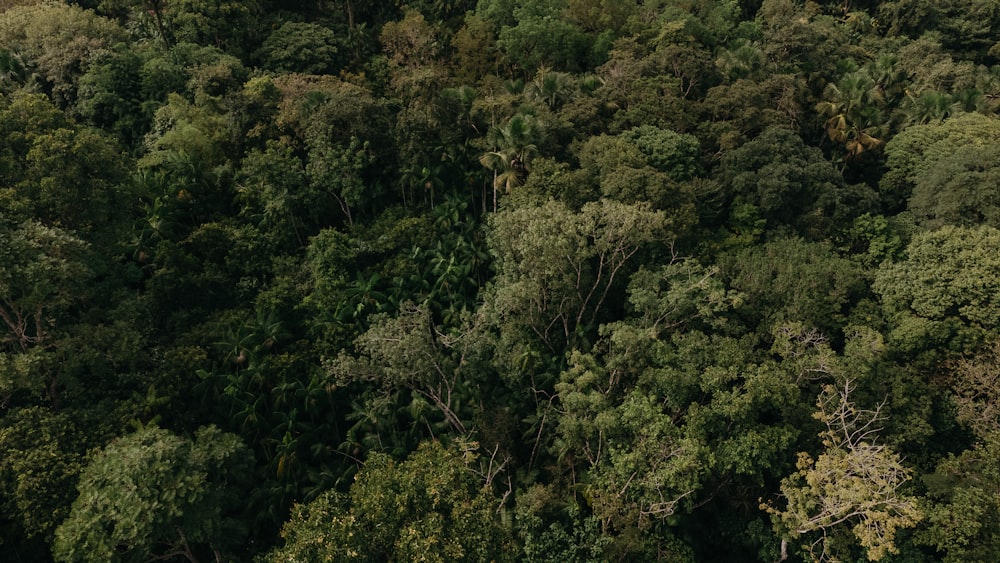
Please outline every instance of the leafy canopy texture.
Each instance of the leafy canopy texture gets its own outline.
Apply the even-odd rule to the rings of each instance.
[[[287,544],[272,554],[274,562],[289,563],[300,561],[420,561],[434,562],[457,561],[508,561],[513,556],[510,529],[496,517],[496,501],[482,485],[478,476],[466,466],[466,460],[475,455],[468,451],[461,455],[448,450],[438,442],[425,442],[403,462],[398,463],[385,454],[372,454],[350,489],[349,497],[330,491],[308,504],[295,507],[291,518],[282,531]]]
[[[915,235],[907,249],[907,258],[899,262],[883,264],[877,273],[873,287],[882,297],[884,306],[895,322],[893,336],[905,349],[915,349],[920,346],[948,343],[949,347],[964,350],[978,344],[1000,324],[1000,302],[997,298],[1000,269],[1000,231],[989,226],[971,227],[945,226],[938,230]]]
[[[82,472],[78,487],[80,495],[73,504],[70,516],[57,530],[53,553],[57,561],[127,562],[184,557],[192,561],[210,554],[218,559],[226,550],[241,544],[246,532],[237,525],[234,516],[242,498],[239,484],[248,482],[252,455],[239,438],[209,425],[198,430],[193,440],[182,438],[162,429],[149,427],[111,442]]]

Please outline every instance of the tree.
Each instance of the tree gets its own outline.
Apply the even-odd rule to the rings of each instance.
[[[57,104],[64,107],[76,102],[78,85],[81,76],[99,53],[124,39],[124,31],[112,21],[96,15],[77,6],[60,3],[41,3],[36,5],[15,7],[0,13],[0,45],[7,49],[14,49],[34,67],[36,75]]]
[[[852,308],[869,292],[863,271],[855,262],[838,256],[829,244],[808,242],[800,239],[780,239],[721,257],[719,266],[730,287],[744,295],[736,314],[752,329],[763,335],[769,334],[776,326],[791,322],[800,322],[829,336],[836,337],[846,323]]]
[[[945,226],[937,230],[916,234],[907,246],[905,260],[884,263],[876,273],[873,288],[881,297],[883,306],[892,323],[892,338],[901,349],[909,351],[964,352],[974,349],[995,333],[1000,319],[1000,308],[995,297],[1000,289],[995,287],[1000,264],[997,259],[1000,242],[1000,231],[988,226],[968,227]]]
[[[897,529],[914,527],[923,517],[915,498],[905,494],[901,489],[910,477],[910,470],[903,465],[900,457],[887,446],[877,443],[881,405],[871,409],[859,408],[850,397],[855,388],[855,381],[850,376],[842,381],[826,386],[817,401],[818,411],[814,416],[827,427],[822,434],[825,451],[814,459],[807,453],[800,453],[797,465],[798,471],[782,481],[781,492],[788,503],[783,511],[765,503],[761,507],[774,517],[775,527],[788,534],[787,539],[819,531],[819,536],[806,550],[815,561],[823,561],[838,557],[833,536],[839,527],[851,525],[852,534],[866,551],[869,560],[877,561],[892,553],[899,553],[894,542]]]
[[[315,23],[286,22],[270,33],[254,56],[262,61],[264,67],[277,72],[296,72],[306,74],[324,74],[336,72],[338,65],[337,55],[339,42],[334,31]]]
[[[1000,166],[995,165],[1000,155],[1000,150],[994,145],[980,145],[976,144],[955,152],[953,156],[941,159],[925,173],[918,176],[907,208],[923,227],[932,229],[945,225],[972,226],[980,224],[1000,228],[1000,198],[996,193],[995,187],[1000,179]]]
[[[88,442],[98,437],[94,427],[88,427],[85,434],[78,425],[81,413],[55,412],[45,407],[12,408],[5,398],[7,404],[0,429],[0,510],[4,523],[3,544],[5,550],[17,557],[31,557],[26,551],[32,547],[32,542],[46,546],[44,554],[37,554],[38,559],[46,558],[57,526],[69,515],[71,505],[76,496],[75,483],[85,462],[84,455]],[[9,364],[3,366],[4,372],[12,368]],[[4,356],[0,353],[0,366],[4,363]]]
[[[291,148],[302,154],[310,190],[301,196],[315,206],[320,203],[326,208],[333,207],[338,210],[344,224],[354,223],[359,208],[378,200],[385,183],[376,164],[379,150],[392,144],[389,135],[391,129],[385,101],[374,97],[370,90],[329,76],[313,76],[286,74],[273,81],[280,93],[274,122],[279,131],[291,137]]]
[[[684,229],[683,224],[695,224],[696,191],[692,188],[692,180],[701,174],[700,147],[695,137],[649,126],[641,126],[614,137],[603,135],[589,137],[578,151],[582,169],[592,177],[591,181],[596,184],[594,191],[599,191],[607,198],[627,203],[647,202],[673,216],[678,233]]]
[[[204,0],[144,0],[144,2],[155,1],[162,7],[164,2],[168,2],[167,10],[161,10],[167,20],[165,26],[178,43],[185,42],[214,46],[228,53],[245,58],[247,48],[259,41],[262,4],[256,0],[245,1],[223,0],[208,1]]]
[[[883,197],[891,207],[896,209],[916,195],[916,186],[921,185],[920,196],[916,201],[918,210],[924,217],[934,218],[939,199],[943,200],[942,212],[953,219],[956,208],[961,209],[960,197],[971,195],[988,205],[989,201],[985,199],[986,192],[979,189],[979,183],[988,180],[992,168],[987,160],[976,166],[965,159],[967,151],[988,151],[989,144],[1000,138],[1000,120],[977,113],[956,115],[939,123],[911,126],[894,137],[885,147],[887,171],[878,185]],[[948,174],[959,174],[962,178],[952,182]]]
[[[512,188],[521,184],[530,168],[530,162],[538,152],[537,142],[542,134],[533,118],[517,113],[505,125],[492,127],[487,134],[488,141],[492,146],[492,150],[481,155],[479,160],[482,165],[493,172],[493,210],[497,211],[497,194],[500,187],[504,187],[506,193],[511,193]]]
[[[940,462],[933,473],[925,476],[924,481],[927,488],[926,527],[917,533],[915,540],[921,544],[934,547],[944,563],[992,559],[1000,550],[997,522],[1000,517],[1000,505],[994,492],[1000,484],[1000,467],[997,462],[1000,457],[1000,438],[994,431],[987,434],[972,448],[957,455],[950,455]]]
[[[578,71],[589,66],[589,57],[594,44],[594,38],[586,33],[575,23],[564,18],[559,0],[536,0],[515,5],[513,12],[515,22],[501,27],[498,36],[497,44],[510,60],[524,72],[530,73],[542,67],[563,71]]]
[[[874,198],[871,190],[864,186],[849,186],[838,171],[823,156],[819,149],[807,146],[797,134],[785,128],[771,127],[755,138],[736,149],[725,153],[716,174],[725,191],[733,195],[732,212],[740,209],[740,204],[753,205],[767,222],[768,230],[792,226],[799,234],[812,238],[819,238],[857,215],[870,210]]]
[[[241,507],[249,477],[251,454],[237,437],[212,427],[200,428],[192,440],[177,436],[166,430],[150,426],[113,441],[93,458],[80,474],[79,495],[66,521],[57,529],[53,552],[57,561],[147,561],[153,558],[169,559],[182,557],[193,563],[206,556],[219,560],[232,549],[241,545],[246,533]]]
[[[591,353],[574,352],[554,388],[558,395],[550,412],[556,428],[549,449],[575,490],[584,498],[613,547],[607,552],[627,557],[649,557],[656,537],[666,549],[670,537],[684,537],[689,533],[725,535],[721,529],[746,515],[736,492],[746,487],[756,489],[785,472],[787,451],[799,436],[798,421],[802,419],[799,391],[792,370],[762,358],[747,339],[724,336],[720,333],[733,330],[729,316],[743,296],[726,290],[715,268],[704,268],[694,260],[677,260],[667,265],[634,273],[628,289],[630,314],[623,320],[603,325]],[[698,559],[746,557],[737,545],[715,546],[696,541],[691,546]]]
[[[69,309],[82,298],[81,288],[91,273],[85,262],[87,244],[66,231],[42,225],[32,220],[18,225],[0,225],[0,312],[0,357],[11,356],[15,368],[0,375],[0,386],[4,393],[25,388],[45,396],[53,407],[59,408],[61,378],[44,357],[56,344],[54,336],[62,329]]]
[[[994,435],[1000,436],[1000,413],[997,409],[1000,404],[1000,342],[996,342],[973,355],[960,357],[952,361],[949,365],[948,383],[954,394],[953,399],[957,407],[957,421],[970,428],[978,439],[985,440]]]
[[[47,226],[74,231],[75,235],[103,245],[112,243],[123,223],[128,224],[133,208],[123,185],[126,175],[127,162],[116,145],[98,131],[76,123],[58,109],[42,94],[19,93],[7,99],[0,109],[0,166],[5,182],[5,214],[8,221],[35,220]]]
[[[403,462],[397,462],[385,454],[373,453],[369,457],[346,496],[330,491],[308,504],[296,506],[282,533],[286,544],[271,554],[273,560],[281,562],[356,559],[370,561],[383,560],[488,562],[516,560],[510,529],[496,516],[496,500],[466,463],[478,455],[473,448],[457,453],[436,442],[425,442]]]
[[[489,243],[498,260],[498,275],[487,305],[498,323],[502,338],[515,348],[500,355],[506,363],[538,346],[533,352],[557,357],[578,346],[585,346],[606,313],[605,306],[616,287],[625,282],[635,256],[642,249],[651,245],[668,242],[672,235],[673,221],[662,212],[654,211],[646,204],[627,204],[604,199],[586,204],[577,212],[554,200],[538,206],[507,210],[495,215],[490,224]]]
[[[761,74],[761,70],[766,67],[766,59],[759,43],[741,38],[733,41],[729,47],[721,50],[716,60],[716,65],[726,78],[732,82],[749,77],[756,78]]]
[[[858,158],[867,151],[878,151],[884,144],[884,136],[886,125],[880,110],[885,105],[884,89],[873,80],[865,70],[861,69],[843,75],[838,82],[827,84],[823,94],[825,99],[816,105],[816,110],[827,119],[824,125],[827,136],[830,140],[843,145],[845,152],[844,159],[845,163]]]
[[[389,390],[404,388],[425,400],[429,401],[450,426],[452,431],[461,436],[467,434],[470,429],[466,427],[468,413],[462,413],[462,404],[469,404],[474,378],[463,369],[466,362],[466,352],[474,348],[474,342],[459,335],[442,334],[434,324],[428,309],[411,304],[403,304],[396,319],[381,315],[372,320],[372,327],[358,338],[355,345],[362,357],[353,358],[343,354],[327,366],[330,374],[339,385],[345,386],[356,381],[370,382]]]

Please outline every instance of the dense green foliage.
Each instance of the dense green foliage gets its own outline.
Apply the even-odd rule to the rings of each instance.
[[[1000,144],[1000,8],[988,0],[643,0],[422,0],[389,2],[252,0],[10,0],[0,2],[0,559],[7,561],[1000,561]]]

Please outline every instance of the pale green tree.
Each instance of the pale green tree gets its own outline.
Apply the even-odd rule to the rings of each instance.
[[[378,561],[479,562],[516,560],[517,556],[509,527],[497,516],[497,500],[467,464],[477,454],[468,449],[460,454],[435,442],[425,442],[403,462],[397,462],[385,454],[373,453],[366,461],[347,495],[329,491],[310,503],[296,506],[281,532],[286,544],[270,554],[269,560],[284,563],[300,561]]]
[[[816,457],[804,452],[799,453],[796,472],[782,481],[781,491],[787,505],[782,509],[764,503],[761,508],[772,514],[777,529],[786,534],[785,541],[793,541],[802,536],[812,540],[804,549],[814,561],[837,559],[837,531],[848,526],[854,538],[866,552],[869,560],[878,561],[898,551],[894,538],[898,530],[915,526],[923,517],[916,498],[907,494],[903,488],[913,473],[889,446],[879,443],[881,405],[871,409],[859,407],[852,397],[857,383],[849,377],[825,387],[817,400],[818,411],[814,416],[827,427],[822,434],[824,450]]]

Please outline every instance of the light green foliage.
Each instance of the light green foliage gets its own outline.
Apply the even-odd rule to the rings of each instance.
[[[701,167],[699,161],[701,151],[698,139],[691,135],[683,135],[671,130],[666,130],[644,125],[623,133],[622,137],[631,140],[647,158],[650,165],[659,170],[666,173],[674,180],[679,182],[689,180],[701,174]]]
[[[606,458],[593,469],[592,477],[597,485],[588,490],[596,515],[605,525],[618,529],[634,526],[644,530],[654,520],[671,516],[680,509],[682,501],[699,490],[706,471],[708,451],[703,443],[688,436],[673,421],[673,413],[663,412],[658,397],[641,392],[630,393],[612,413],[602,413],[602,433],[606,438]]]
[[[148,151],[139,164],[142,168],[154,168],[163,167],[180,175],[190,176],[187,180],[192,187],[206,180],[216,168],[223,163],[225,144],[230,138],[225,117],[212,109],[191,103],[179,94],[170,94],[166,104],[157,111],[153,128],[146,141]]]
[[[167,100],[169,94],[186,94],[188,90],[188,82],[203,67],[214,67],[224,56],[219,49],[209,46],[203,46],[191,43],[179,43],[164,51],[152,51],[146,54],[139,74],[140,80],[140,93],[145,102],[144,109],[151,113]],[[232,69],[238,70],[238,66],[234,65],[234,59],[226,59]]]
[[[467,465],[469,452],[461,456],[434,442],[425,442],[403,462],[397,463],[384,454],[372,453],[351,487],[348,497],[330,491],[309,504],[296,506],[282,533],[286,544],[271,554],[268,559],[276,562],[313,561],[460,561],[465,562],[509,561],[517,558],[508,527],[500,522],[496,514],[496,501]]]
[[[119,226],[112,221],[128,210],[128,202],[124,201],[124,191],[118,184],[124,180],[126,163],[115,145],[97,131],[76,124],[51,104],[45,96],[37,94],[16,94],[0,110],[0,173],[5,180],[0,195],[5,200],[3,212],[7,220],[34,218],[46,225],[74,230],[81,236],[93,235],[98,228],[108,233]]]
[[[381,194],[382,184],[372,180],[376,169],[375,149],[388,141],[388,123],[383,102],[375,100],[370,91],[334,78],[289,74],[274,82],[281,94],[274,123],[283,131],[294,134],[291,147],[303,151],[309,190],[299,196],[315,208],[310,213],[330,215],[331,208],[336,210],[343,222],[349,225],[354,222],[357,208],[376,200]]]
[[[662,212],[654,211],[644,204],[627,204],[604,199],[586,204],[577,212],[554,200],[538,206],[513,209],[496,214],[490,223],[489,244],[498,259],[498,275],[489,305],[501,330],[501,336],[515,347],[503,361],[511,361],[532,347],[532,340],[548,353],[560,355],[566,350],[581,344],[602,318],[602,307],[617,283],[622,283],[631,266],[631,260],[642,247],[669,241],[675,224]]]
[[[464,343],[461,335],[445,335],[436,330],[428,308],[403,303],[399,315],[393,319],[381,314],[371,320],[372,327],[358,338],[355,345],[361,357],[353,358],[343,354],[327,366],[330,374],[340,386],[356,381],[367,381],[389,390],[405,388],[432,404],[455,431],[463,436],[467,431],[460,409],[463,399],[467,398],[471,378],[460,370],[464,362],[464,352],[475,344],[467,339]]]
[[[168,9],[164,11],[167,27],[176,41],[216,46],[230,53],[239,54],[259,35],[259,16],[262,6],[257,0],[168,0]]]
[[[265,68],[279,72],[298,72],[306,74],[323,74],[335,71],[338,60],[336,59],[338,41],[335,33],[327,27],[312,23],[286,22],[268,35],[256,55],[262,62]]]
[[[995,145],[958,147],[951,158],[943,159],[925,173],[918,176],[908,208],[921,225],[927,228],[935,228],[945,224],[968,226],[982,224],[1000,228],[1000,201],[997,197],[996,187],[1000,182],[1000,166],[994,165],[1000,158],[1000,149]]]
[[[713,272],[692,261],[680,261],[653,271],[641,271],[633,276],[629,291],[634,313],[629,319],[602,327],[602,340],[594,349],[605,351],[602,356],[575,353],[556,386],[561,406],[553,449],[560,457],[585,472],[585,494],[605,530],[620,534],[617,547],[638,554],[642,548],[624,539],[639,530],[651,530],[674,515],[687,513],[717,476],[759,484],[782,471],[782,453],[799,432],[775,415],[793,409],[799,393],[786,372],[771,364],[756,364],[744,342],[729,338],[708,336],[698,330],[726,326],[725,316],[740,296],[727,292]]]
[[[776,529],[792,537],[820,532],[818,538],[805,549],[813,560],[821,561],[837,555],[838,547],[831,537],[837,528],[850,526],[855,539],[865,550],[869,560],[877,561],[898,550],[894,542],[897,529],[914,527],[924,517],[915,498],[901,490],[912,473],[890,447],[877,443],[880,417],[879,407],[872,409],[859,408],[853,401],[854,379],[849,375],[845,380],[826,386],[817,401],[818,411],[814,416],[827,427],[821,435],[825,449],[815,459],[807,453],[800,453],[797,465],[798,471],[782,481],[781,490],[787,502],[786,509],[780,510],[766,504],[761,507],[773,515]]]
[[[600,58],[601,54],[591,53],[594,43],[593,37],[586,34],[577,24],[557,16],[567,3],[563,0],[533,0],[516,6],[512,12],[517,23],[510,25],[504,25],[499,32],[497,44],[511,60],[526,72],[533,72],[541,67],[567,71],[576,71],[586,67],[591,58]]]
[[[322,214],[323,210],[331,208],[334,202],[349,226],[354,223],[352,210],[378,197],[379,192],[375,186],[370,186],[365,180],[365,173],[376,164],[373,147],[366,141],[353,137],[346,143],[330,142],[326,137],[317,137],[309,140],[309,150],[306,170],[313,192],[309,194],[314,203],[311,213]]]
[[[686,222],[694,224],[694,194],[687,183],[701,171],[698,161],[701,152],[695,137],[649,126],[643,126],[614,137],[595,136],[588,139],[580,149],[579,156],[582,168],[592,175],[604,197],[628,203],[649,202],[656,208],[668,211],[678,226]]]
[[[998,173],[994,164],[996,157],[995,141],[1000,138],[1000,120],[980,114],[959,114],[940,123],[912,126],[900,133],[886,147],[888,170],[880,185],[887,198],[909,198],[909,209],[923,226],[933,229],[945,224],[960,225],[986,224],[1000,227],[1000,210],[993,192]]]
[[[54,337],[64,326],[68,309],[82,298],[82,289],[92,273],[85,263],[87,244],[66,231],[30,221],[17,225],[0,225],[0,334],[0,353],[4,353],[7,365],[0,377],[0,393],[8,394],[22,387],[46,396],[54,403],[58,403],[58,379],[42,352],[54,346]]]
[[[628,300],[634,316],[644,330],[648,330],[651,337],[659,337],[684,327],[695,325],[702,327],[722,328],[727,322],[725,316],[732,308],[742,302],[744,296],[732,290],[727,290],[718,277],[718,268],[706,268],[693,259],[674,261],[657,269],[642,268],[629,279]]]
[[[889,259],[896,259],[901,256],[909,240],[916,228],[913,224],[912,218],[907,215],[888,217],[880,215],[865,214],[855,218],[850,231],[851,249],[851,258],[860,261],[865,267],[874,267]]]
[[[57,530],[53,553],[57,561],[145,561],[152,557],[185,557],[194,561],[197,554],[212,553],[221,554],[241,544],[246,532],[235,518],[244,495],[242,488],[250,474],[251,453],[236,436],[224,433],[214,427],[202,427],[191,441],[156,427],[148,427],[113,441],[94,457],[81,474],[78,488],[80,493],[68,518]]]
[[[873,289],[881,295],[884,308],[893,320],[893,340],[905,350],[912,350],[943,347],[962,352],[981,343],[983,338],[995,332],[1000,320],[1000,306],[996,299],[1000,288],[996,287],[1000,272],[1000,232],[991,227],[959,227],[945,226],[938,230],[916,234],[907,248],[905,260],[883,264],[876,274]]]
[[[539,203],[551,198],[562,202],[572,208],[579,208],[586,202],[600,199],[599,186],[596,185],[590,172],[584,169],[573,169],[566,163],[550,158],[541,157],[532,160],[532,172],[521,186],[515,191],[513,199],[520,205],[523,200],[527,201],[534,200]]]
[[[1000,522],[1000,503],[995,492],[1000,483],[1000,436],[991,432],[972,448],[957,455],[951,455],[941,461],[934,473],[923,477],[928,490],[926,527],[917,533],[917,542],[936,548],[942,562],[949,563],[992,560],[1000,551],[998,522]]]
[[[942,211],[948,211],[947,203],[952,209],[949,217],[955,220],[955,206],[966,204],[960,199],[974,193],[978,202],[989,203],[983,199],[987,188],[981,186],[992,168],[989,161],[982,161],[978,167],[969,164],[965,157],[969,150],[984,153],[1000,138],[1000,119],[973,113],[959,115],[939,123],[911,126],[897,135],[885,148],[887,171],[880,184],[880,189],[891,202],[901,202],[913,196],[920,211],[934,219],[939,200],[945,201]],[[951,179],[947,174],[960,172],[968,176],[964,181]],[[970,186],[968,180],[975,180]]]
[[[56,527],[68,516],[70,505],[75,497],[75,481],[84,463],[83,453],[84,436],[75,426],[71,414],[53,412],[46,408],[35,407],[7,411],[0,427],[0,510],[5,520],[14,522],[27,539],[40,536],[50,543]]]
[[[895,0],[880,3],[876,12],[880,21],[890,33],[914,36],[925,34],[937,36],[948,49],[971,58],[979,58],[995,45],[996,30],[1000,28],[1000,9],[992,2],[981,0]]]
[[[238,200],[244,205],[240,214],[256,223],[265,232],[278,249],[284,250],[305,245],[307,237],[314,232],[328,207],[322,206],[322,202],[310,201],[308,190],[302,189],[309,184],[302,160],[297,158],[292,147],[278,141],[268,140],[265,151],[253,150],[246,155],[241,163],[241,169],[236,177]]]
[[[580,507],[575,504],[564,506],[565,498],[559,495],[559,491],[540,485],[534,485],[517,496],[517,505],[515,513],[515,527],[523,546],[524,556],[527,560],[550,563],[562,563],[568,561],[584,563],[598,563],[606,559],[605,551],[613,539],[607,535],[602,535],[598,519],[592,516],[584,516]]]
[[[310,240],[304,266],[311,275],[313,286],[312,294],[309,298],[311,305],[322,310],[337,311],[339,297],[338,293],[344,286],[352,269],[356,252],[347,236],[334,229],[325,229]]]
[[[6,49],[14,49],[37,69],[37,75],[58,105],[69,105],[76,101],[78,84],[80,77],[98,54],[123,39],[123,30],[110,20],[98,16],[75,5],[47,2],[29,6],[19,6],[0,13],[0,46]]]
[[[930,93],[955,93],[974,88],[980,88],[990,83],[990,77],[977,72],[975,64],[967,60],[957,59],[947,52],[942,45],[939,37],[934,34],[926,34],[901,46],[898,51],[899,64],[909,77],[908,97],[919,96]],[[926,114],[930,121],[939,121],[943,116],[939,111]],[[943,114],[954,113],[962,108],[950,107]],[[901,109],[906,110],[910,109],[907,101]],[[912,124],[921,120],[907,119]],[[907,112],[907,118],[917,117]]]

